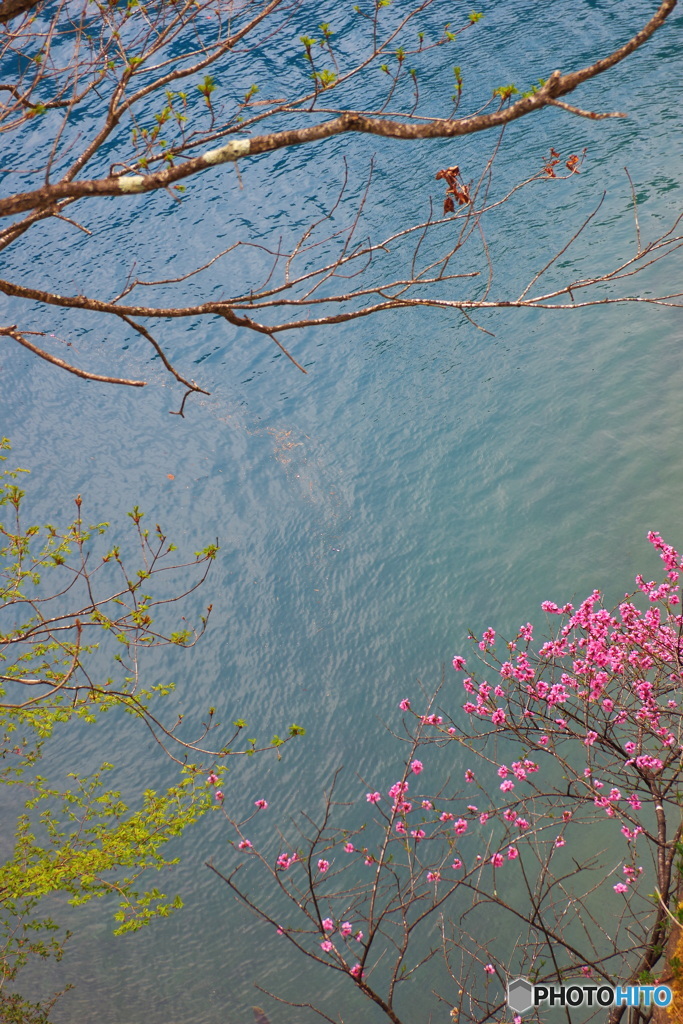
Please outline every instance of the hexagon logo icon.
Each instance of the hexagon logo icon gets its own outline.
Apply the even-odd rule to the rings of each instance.
[[[516,1014],[521,1016],[533,1008],[533,986],[526,978],[518,977],[509,981],[507,987],[507,1004]]]

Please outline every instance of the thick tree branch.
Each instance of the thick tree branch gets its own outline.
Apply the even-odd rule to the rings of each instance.
[[[125,175],[82,181],[65,181],[27,192],[17,194],[0,201],[0,216],[9,216],[55,203],[61,200],[96,196],[123,195],[148,192],[168,187],[215,165],[288,147],[302,145],[324,140],[343,133],[356,132],[404,140],[451,138],[502,127],[520,118],[550,105],[585,82],[618,64],[649,39],[674,10],[677,0],[664,0],[656,13],[640,31],[621,47],[590,65],[564,75],[555,70],[539,90],[498,111],[452,120],[440,120],[424,123],[383,118],[350,111],[324,122],[307,127],[263,134],[252,138],[238,138],[178,165],[146,175]]]
[[[43,1],[41,0],[0,0],[0,23],[6,24],[10,20],[35,8]]]

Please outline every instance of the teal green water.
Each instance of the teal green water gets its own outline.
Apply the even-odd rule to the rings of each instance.
[[[121,369],[155,381],[140,394],[82,384],[4,348],[0,381],[1,429],[12,438],[17,463],[32,467],[34,517],[54,519],[80,491],[92,520],[107,518],[124,530],[126,511],[136,502],[190,551],[218,537],[222,554],[201,598],[215,606],[208,634],[189,656],[163,655],[148,667],[152,680],[174,678],[177,708],[219,706],[226,719],[240,715],[263,737],[296,720],[309,732],[281,761],[257,759],[234,766],[226,790],[231,806],[246,808],[258,795],[270,800],[270,826],[281,826],[300,807],[316,808],[334,769],[344,764],[347,792],[365,792],[354,771],[384,790],[402,753],[386,732],[400,698],[438,682],[442,664],[464,647],[467,631],[493,625],[504,633],[539,615],[541,599],[570,600],[600,586],[614,600],[630,587],[634,573],[656,571],[644,538],[650,528],[683,545],[681,311],[633,305],[573,312],[510,311],[488,314],[480,321],[495,337],[477,332],[455,314],[420,309],[296,337],[291,347],[310,372],[304,377],[262,341],[227,333],[224,324],[164,325],[172,357],[213,394],[190,402],[185,420],[167,415],[176,400],[155,363],[117,334],[94,336]],[[625,163],[637,185],[644,234],[661,233],[680,211],[681,130],[679,58],[683,21],[680,14],[642,54],[581,94],[581,104],[629,110],[630,120],[597,124],[552,111],[509,130],[500,157],[500,183],[534,172],[550,144],[567,153],[590,147],[581,178],[540,184],[486,225],[496,270],[496,293],[508,297],[565,242],[607,187],[608,195],[593,228],[558,272],[584,274],[633,252],[633,225]],[[242,914],[203,864],[209,856],[226,869],[236,860],[217,817],[200,824],[180,847],[184,863],[163,885],[183,891],[184,912],[135,936],[113,940],[101,907],[62,916],[78,929],[63,963],[47,980],[77,984],[60,1002],[55,1020],[124,1024],[235,1024],[250,1020],[254,981],[300,995],[335,997],[326,975],[289,960],[271,934]],[[245,193],[224,192],[217,177],[202,181],[179,211],[150,200],[148,234],[172,264],[194,261],[206,243],[203,222],[237,222],[258,235],[307,218],[337,188],[339,156],[346,151],[358,177],[376,150],[377,173],[369,226],[407,222],[435,192],[434,170],[457,160],[473,174],[489,147],[481,139],[427,148],[349,139],[295,154],[281,154],[244,170]],[[633,1],[618,5],[492,3],[478,41],[469,38],[457,59],[482,91],[506,81],[526,83],[555,68],[575,67],[642,22],[653,4]],[[137,732],[113,721],[54,745],[49,768],[92,767],[106,756],[120,765],[123,789],[169,781],[171,769]],[[123,276],[138,250],[132,210],[102,206],[97,215],[111,219],[90,279]],[[37,272],[69,280],[82,243],[65,234],[26,246]],[[680,289],[680,261],[673,257],[639,280],[641,294]],[[54,326],[86,360],[93,339],[90,324],[57,319]],[[269,1013],[274,1024],[294,1024],[303,1017],[277,1006]],[[352,1005],[348,1019],[369,1020],[368,1011]],[[434,58],[434,84],[447,72]]]

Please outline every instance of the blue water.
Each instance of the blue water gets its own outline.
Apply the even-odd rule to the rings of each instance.
[[[74,493],[83,493],[88,519],[111,519],[117,539],[126,529],[126,511],[136,502],[188,552],[219,537],[221,557],[193,608],[214,603],[208,634],[191,653],[164,652],[147,666],[150,680],[175,679],[172,712],[216,705],[227,721],[239,715],[264,739],[296,720],[309,732],[282,757],[234,763],[225,794],[239,813],[260,795],[270,800],[269,827],[283,827],[299,807],[316,808],[336,766],[345,765],[345,792],[366,792],[355,771],[381,790],[394,778],[401,755],[384,724],[396,724],[396,702],[438,682],[442,664],[464,648],[467,631],[493,625],[504,633],[539,615],[541,599],[570,600],[600,586],[615,601],[629,588],[635,573],[657,571],[644,534],[651,528],[681,546],[682,328],[679,310],[632,304],[562,313],[511,310],[481,314],[479,321],[494,337],[478,332],[454,312],[412,309],[285,339],[309,373],[303,377],[269,342],[213,321],[159,324],[158,332],[178,366],[212,393],[189,401],[185,420],[167,414],[180,400],[155,359],[117,326],[82,315],[30,313],[44,328],[71,344],[64,351],[83,364],[152,380],[141,392],[78,382],[4,344],[0,382],[1,430],[12,439],[16,463],[32,468],[32,516],[66,520]],[[264,239],[301,230],[340,189],[342,155],[348,157],[352,184],[341,216],[351,216],[374,153],[376,166],[365,231],[377,233],[403,226],[442,198],[434,172],[456,161],[474,178],[494,143],[485,137],[425,146],[350,137],[245,163],[241,192],[230,169],[211,172],[193,184],[179,209],[163,196],[82,207],[96,240],[57,224],[27,240],[12,259],[55,288],[78,290],[86,259],[88,290],[117,288],[136,258],[142,277],[182,272],[241,235]],[[564,154],[589,149],[580,178],[537,183],[485,224],[495,271],[494,294],[510,298],[572,234],[608,189],[591,229],[549,275],[550,282],[598,271],[633,253],[634,231],[626,164],[640,196],[643,236],[662,233],[680,211],[680,53],[683,19],[679,14],[644,50],[575,97],[581,105],[629,111],[629,120],[595,123],[553,110],[510,127],[497,164],[496,190],[535,172],[551,144]],[[216,815],[198,825],[179,847],[184,862],[161,886],[184,894],[184,912],[137,935],[114,939],[103,906],[58,915],[76,929],[63,964],[31,977],[36,995],[50,984],[76,983],[55,1010],[55,1021],[97,1020],[105,1024],[236,1024],[250,1019],[254,980],[309,998],[335,996],[325,973],[290,960],[269,931],[242,913],[203,863],[210,857],[227,870],[236,860]],[[453,62],[462,65],[473,107],[500,83],[526,85],[554,69],[577,67],[629,35],[654,8],[649,2],[516,3],[487,5],[485,20],[458,44],[457,56],[437,49],[426,63],[423,89],[447,88]],[[135,728],[113,720],[53,745],[45,771],[91,770],[104,756],[120,765],[123,791],[172,781],[173,769]],[[298,46],[295,38],[324,16],[304,7],[289,51],[256,54],[254,79],[279,81]],[[627,286],[642,294],[679,290],[681,259],[671,258]],[[255,253],[242,264],[215,270],[200,293],[208,298],[260,265]],[[298,1011],[268,1009],[273,1024],[296,1024]],[[352,25],[334,12],[345,46],[354,45]],[[18,323],[26,309],[4,302],[3,320]],[[370,1020],[368,1008],[345,1002],[355,1019]],[[476,244],[468,268],[483,269]]]

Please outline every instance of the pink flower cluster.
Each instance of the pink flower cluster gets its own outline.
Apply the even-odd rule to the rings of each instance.
[[[337,895],[324,895],[330,887],[326,874],[359,869],[359,892],[375,893],[381,891],[383,871],[398,879],[404,871],[424,907],[433,906],[456,885],[502,886],[502,872],[538,870],[539,850],[547,864],[562,870],[576,852],[582,830],[603,819],[623,852],[623,876],[611,879],[613,892],[627,897],[641,885],[642,869],[635,865],[645,838],[638,813],[645,807],[646,822],[652,819],[655,792],[673,792],[683,750],[679,736],[679,694],[683,677],[683,621],[674,592],[683,568],[678,553],[653,533],[649,538],[662,557],[668,574],[663,585],[638,578],[636,599],[626,598],[614,612],[604,609],[597,589],[577,607],[544,602],[543,610],[557,618],[555,635],[548,642],[534,644],[532,624],[521,625],[513,641],[504,644],[489,628],[473,640],[489,679],[480,680],[473,674],[462,679],[468,726],[443,724],[443,715],[414,711],[408,698],[399,702],[405,730],[412,723],[412,745],[401,775],[388,789],[389,805],[382,786],[365,794],[367,821],[357,832],[339,830],[332,839],[325,833],[325,857],[315,858],[311,882],[329,913],[314,930],[316,944],[355,979],[362,980],[361,962],[348,966],[341,950],[364,936],[347,918],[360,912],[362,901],[345,885]],[[466,798],[453,779],[425,792],[433,763],[424,756],[456,737],[458,757],[466,750],[482,758],[458,769],[468,786]],[[283,872],[297,860],[297,854],[282,853],[275,868]],[[453,657],[453,670],[465,673],[467,660],[459,654]],[[488,976],[498,973],[495,966],[482,960],[480,966]],[[360,856],[333,860],[333,849]],[[268,802],[259,799],[254,806],[264,810]],[[238,848],[250,850],[250,842],[243,839]]]
[[[495,643],[496,635],[495,631],[490,627],[484,631],[478,646],[483,651]]]

